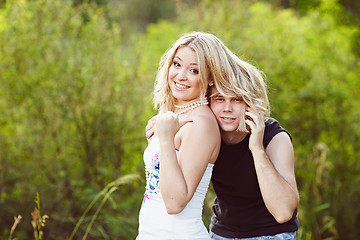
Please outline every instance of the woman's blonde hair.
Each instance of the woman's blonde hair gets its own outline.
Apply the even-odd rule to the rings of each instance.
[[[200,93],[199,100],[205,100],[208,92],[208,82],[214,79],[214,75],[219,75],[215,72],[221,71],[221,67],[227,60],[223,50],[224,46],[222,42],[215,36],[213,34],[201,32],[192,32],[184,35],[178,39],[172,47],[165,52],[160,61],[158,73],[155,80],[154,101],[154,107],[157,108],[158,106],[161,113],[174,110],[174,99],[168,83],[168,77],[169,69],[172,63],[177,50],[182,47],[190,47],[197,55],[198,64],[199,68],[199,72],[201,79]]]
[[[161,113],[174,110],[174,99],[168,83],[168,76],[169,70],[176,52],[179,48],[187,46],[194,50],[197,55],[200,77],[201,75],[201,86],[199,99],[204,100],[209,92],[208,84],[211,80],[219,92],[225,96],[229,95],[242,97],[249,106],[260,110],[264,112],[267,117],[270,113],[269,104],[266,91],[266,85],[263,77],[263,73],[250,64],[240,59],[225,46],[222,41],[212,34],[201,32],[190,32],[180,37],[170,49],[168,49],[162,57],[159,66],[159,70],[155,81],[154,100],[154,108],[158,107]]]

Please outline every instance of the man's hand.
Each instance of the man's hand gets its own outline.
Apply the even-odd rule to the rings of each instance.
[[[265,128],[264,115],[262,112],[253,110],[252,108],[248,107],[246,109],[246,118],[245,123],[249,126],[251,134],[250,135],[249,143],[249,147],[252,152],[258,150],[264,150],[263,144],[263,140]]]
[[[157,115],[149,119],[145,129],[146,131],[146,138],[149,143],[150,138],[154,135],[155,130],[155,126],[156,120]]]

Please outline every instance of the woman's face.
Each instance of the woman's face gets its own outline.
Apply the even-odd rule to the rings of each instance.
[[[175,99],[175,104],[179,105],[183,105],[195,100],[199,98],[201,91],[201,77],[199,73],[199,67],[197,59],[197,55],[194,50],[189,47],[185,46],[186,47],[180,47],[176,52],[174,56],[173,61],[169,69],[168,83]]]

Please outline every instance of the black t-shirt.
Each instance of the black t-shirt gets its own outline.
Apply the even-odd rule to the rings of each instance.
[[[298,229],[299,223],[296,217],[297,210],[296,209],[291,220],[283,224],[279,224],[267,209],[261,195],[254,164],[253,157],[249,148],[249,133],[239,144],[231,144],[221,143],[221,149],[213,170],[212,179],[212,183],[217,197],[214,202],[213,207],[214,214],[211,219],[210,230],[216,234],[224,237],[233,238],[242,238],[273,235],[285,232],[293,232]],[[280,125],[275,119],[270,118],[266,122],[263,144],[265,149],[273,137],[278,133],[284,131],[291,137],[289,133],[284,129]]]

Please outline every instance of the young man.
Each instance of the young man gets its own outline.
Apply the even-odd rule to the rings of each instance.
[[[294,174],[294,154],[290,134],[284,129],[279,124],[275,119],[270,118],[265,121],[263,112],[249,107],[241,96],[236,96],[236,92],[227,93],[227,95],[222,95],[214,88],[211,99],[211,108],[215,115],[221,130],[222,142],[219,156],[213,170],[212,181],[215,192],[217,196],[213,205],[214,214],[211,220],[210,235],[213,239],[264,239],[259,237],[270,236],[266,239],[296,239],[296,232],[299,224],[296,218],[296,208],[299,201],[299,197]]]

